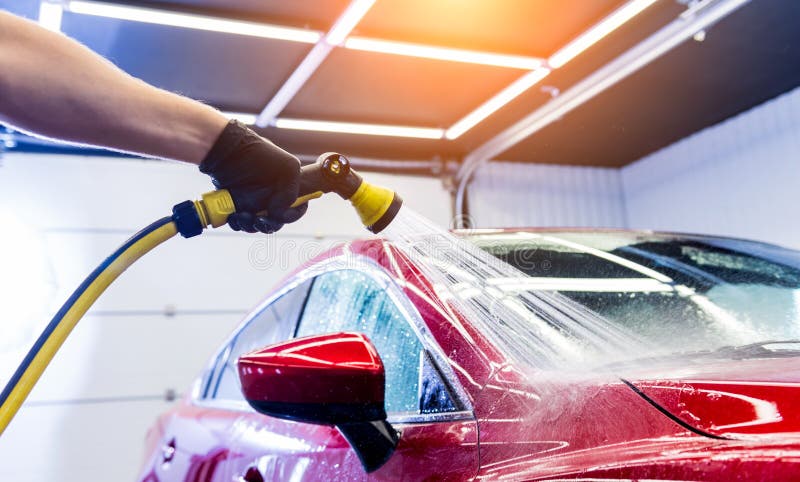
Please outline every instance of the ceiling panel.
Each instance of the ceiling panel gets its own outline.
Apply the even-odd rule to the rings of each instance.
[[[348,0],[192,0],[151,0],[134,3],[142,6],[168,8],[219,15],[290,26],[303,27],[320,30],[327,30],[344,10],[351,1]]]
[[[0,0],[0,9],[6,10],[17,15],[32,19],[38,18],[38,13],[40,4],[39,0]]]
[[[329,151],[335,151],[351,156],[369,157],[379,159],[432,159],[438,157],[453,159],[447,154],[452,147],[446,140],[417,139],[364,135],[343,134],[320,132],[311,132],[270,127],[265,129],[259,129],[259,133],[265,136],[284,149],[299,155],[310,155],[314,156]]]
[[[227,110],[258,111],[278,89],[311,47],[305,44],[162,26],[66,13],[63,20],[63,31],[111,60],[125,71],[159,87],[186,95]]]
[[[554,71],[537,85],[527,91],[483,122],[463,135],[457,140],[463,152],[467,153],[495,135],[499,132],[543,105],[551,99],[550,92],[563,92],[604,65],[634,46],[676,18],[685,8],[674,1],[661,1],[656,3],[641,13],[632,21],[626,24],[598,42],[561,68]],[[535,159],[531,161],[541,162]]]
[[[505,53],[547,57],[580,33],[622,4],[623,0],[424,0],[379,0],[367,14],[353,34],[384,39]]]
[[[689,42],[500,156],[512,161],[616,166],[626,164],[674,141],[800,85],[800,30],[793,19],[800,18],[800,3],[796,0],[755,0],[712,28],[704,43]],[[310,45],[66,14],[62,25],[65,31],[131,73],[155,85],[208,102],[225,110],[259,112],[309,51]],[[524,74],[518,70],[339,49],[335,49],[281,115],[326,120],[447,127]],[[547,57],[625,1],[621,0],[379,0],[355,30],[358,35],[392,40]],[[454,141],[411,139],[269,129],[262,131],[290,150],[307,155],[335,148],[354,155],[387,158],[459,158],[550,100],[544,86],[562,92],[674,19],[686,6],[675,0],[661,0]],[[173,9],[324,30],[343,12],[350,0],[118,0],[122,3]],[[38,0],[0,0],[0,8],[35,18]]]
[[[286,108],[281,116],[345,121],[447,127],[523,74],[525,71],[476,65],[341,49],[336,49],[326,60]]]
[[[704,42],[688,41],[543,130],[497,157],[510,160],[580,165],[623,166],[708,126],[713,125],[800,85],[800,29],[786,18],[800,18],[800,3],[793,0],[753,1],[724,19],[709,30]]]

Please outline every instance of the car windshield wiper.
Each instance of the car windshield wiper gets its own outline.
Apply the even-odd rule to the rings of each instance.
[[[704,350],[677,352],[664,355],[638,358],[610,363],[599,367],[603,369],[629,367],[633,365],[641,366],[646,363],[652,363],[684,359],[732,359],[737,360],[763,358],[772,358],[795,357],[800,356],[800,340],[769,340],[745,345],[733,346],[725,346],[711,350]],[[783,348],[773,349],[768,347],[775,345],[795,345],[795,348]]]

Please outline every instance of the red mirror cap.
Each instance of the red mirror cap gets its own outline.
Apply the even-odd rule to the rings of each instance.
[[[383,365],[376,350],[367,337],[359,333],[346,332],[305,337],[282,342],[242,356],[238,359],[238,368],[243,394],[248,401],[288,404],[367,404],[383,406],[385,377]]]

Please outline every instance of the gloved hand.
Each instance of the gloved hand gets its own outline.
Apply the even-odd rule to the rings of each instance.
[[[237,231],[272,233],[280,229],[284,224],[298,220],[306,212],[307,203],[295,208],[289,207],[297,199],[299,188],[300,163],[297,158],[269,141],[261,137],[239,121],[231,120],[222,132],[199,167],[200,171],[211,176],[213,184],[219,189],[227,189],[232,197],[237,211],[228,218],[229,227]],[[263,210],[267,215],[259,215]]]

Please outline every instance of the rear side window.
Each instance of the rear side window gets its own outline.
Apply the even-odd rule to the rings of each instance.
[[[243,400],[236,364],[239,356],[278,342],[291,338],[308,292],[311,281],[307,281],[286,293],[272,302],[252,318],[250,322],[238,333],[230,345],[230,350],[226,350],[221,356],[224,360],[220,360],[209,391],[211,398],[226,400]]]
[[[297,331],[297,337],[344,331],[365,333],[375,346],[383,362],[386,375],[386,387],[385,400],[387,412],[405,412],[424,413],[455,410],[455,405],[441,379],[427,363],[428,359],[421,343],[407,320],[387,292],[386,288],[367,275],[353,270],[342,270],[326,273],[317,277],[310,291]],[[420,381],[423,370],[426,376],[421,387]]]

